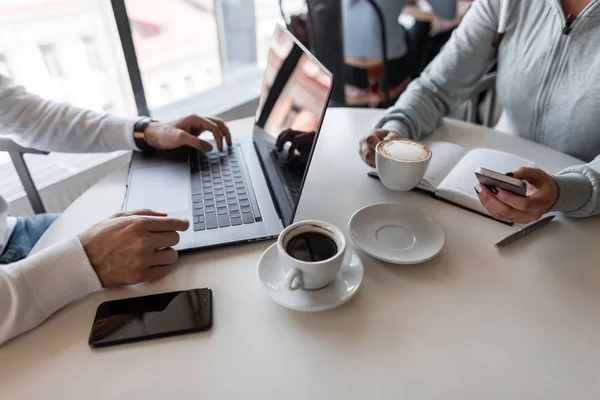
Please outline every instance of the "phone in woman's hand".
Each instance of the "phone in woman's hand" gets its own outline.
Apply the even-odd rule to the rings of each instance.
[[[477,168],[475,175],[480,183],[488,187],[496,187],[522,197],[527,197],[527,185],[525,181],[512,177],[484,168]]]

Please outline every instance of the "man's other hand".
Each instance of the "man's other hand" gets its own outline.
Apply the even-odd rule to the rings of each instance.
[[[206,131],[210,131],[213,135],[218,148],[222,152],[224,140],[228,146],[232,145],[231,135],[227,126],[221,119],[200,117],[195,115],[192,115],[170,123],[151,122],[145,130],[146,141],[150,146],[157,149],[166,150],[187,146],[192,147],[204,152],[208,152],[212,150],[211,144],[198,138],[200,134]]]
[[[300,157],[303,161],[307,161],[314,141],[316,136],[316,131],[306,132],[300,131],[289,128],[281,132],[276,141],[277,152],[282,152],[286,143],[290,141],[290,146],[288,152],[288,160],[291,161],[295,155],[296,149],[300,153]]]
[[[104,221],[100,222],[78,236],[94,270],[104,287],[112,287],[135,284],[140,282],[157,280],[167,274],[170,270],[169,265],[175,262],[178,256],[177,251],[172,248],[179,242],[179,235],[176,231],[185,231],[189,225],[189,221],[176,218],[168,218],[165,213],[160,213],[149,210],[136,211],[117,214]]]

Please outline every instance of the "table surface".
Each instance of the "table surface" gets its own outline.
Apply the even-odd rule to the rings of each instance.
[[[182,255],[174,272],[158,282],[96,293],[64,308],[38,328],[11,341],[0,348],[0,399],[162,398],[172,394],[178,399],[310,399],[315,398],[338,399],[600,399],[600,274],[597,240],[600,230],[600,219],[575,220],[559,217],[557,223],[498,252],[492,244],[515,229],[416,193],[393,193],[366,175],[368,169],[357,157],[357,142],[381,114],[381,110],[329,109],[296,219],[326,219],[346,232],[349,218],[356,210],[370,204],[389,201],[415,205],[436,218],[446,231],[448,241],[438,257],[424,264],[408,266],[387,265],[360,252],[365,268],[365,279],[355,298],[339,309],[318,313],[293,312],[274,303],[262,290],[256,276],[257,260],[272,241]],[[86,343],[96,307],[107,299],[208,286],[214,290],[214,327],[208,332],[92,351]],[[112,173],[74,202],[40,241],[37,250],[78,232],[119,210],[124,191],[126,168]],[[578,160],[522,139],[448,119],[432,136],[468,147],[488,147],[508,151],[534,160],[538,166],[554,173]],[[230,122],[231,131],[238,137],[251,132],[252,119]]]

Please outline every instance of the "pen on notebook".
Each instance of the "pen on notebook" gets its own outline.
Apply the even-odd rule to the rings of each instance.
[[[550,223],[555,217],[555,215],[550,215],[532,223],[528,225],[498,242],[494,244],[494,247],[499,248],[507,245],[521,238],[542,227]]]

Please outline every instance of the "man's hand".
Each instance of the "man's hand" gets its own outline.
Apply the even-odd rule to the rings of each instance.
[[[537,168],[522,167],[507,175],[526,181],[532,191],[527,197],[522,197],[500,189],[495,188],[491,190],[485,186],[479,185],[475,187],[481,202],[494,218],[502,220],[515,222],[521,224],[525,224],[540,219],[555,203],[558,197],[558,187],[553,178],[542,170]],[[497,190],[497,194],[493,193]]]
[[[392,140],[399,139],[402,137],[394,131],[385,130],[381,129],[374,129],[370,133],[360,140],[359,145],[359,153],[363,161],[372,168],[376,168],[375,161],[375,149],[378,143],[384,140]]]
[[[277,151],[282,152],[286,143],[290,141],[290,146],[288,152],[288,160],[291,161],[294,156],[296,149],[301,155],[301,159],[307,160],[316,135],[316,131],[306,132],[295,130],[288,128],[279,135],[276,141]]]
[[[167,265],[174,263],[179,255],[172,247],[179,242],[179,235],[176,231],[185,231],[189,225],[189,221],[175,218],[167,218],[166,214],[147,210],[142,210],[128,213],[119,213],[110,218],[95,225],[78,236],[94,270],[104,287],[111,287],[127,285],[156,280],[167,274],[171,268]]]
[[[206,118],[192,115],[171,123],[165,123],[153,122],[149,124],[145,131],[146,141],[152,147],[158,149],[166,150],[178,148],[184,146],[192,147],[204,152],[208,152],[212,150],[212,145],[198,138],[201,133],[207,131],[212,132],[219,151],[223,151],[223,140],[225,140],[228,146],[232,145],[231,135],[225,123],[221,120],[217,118]]]

